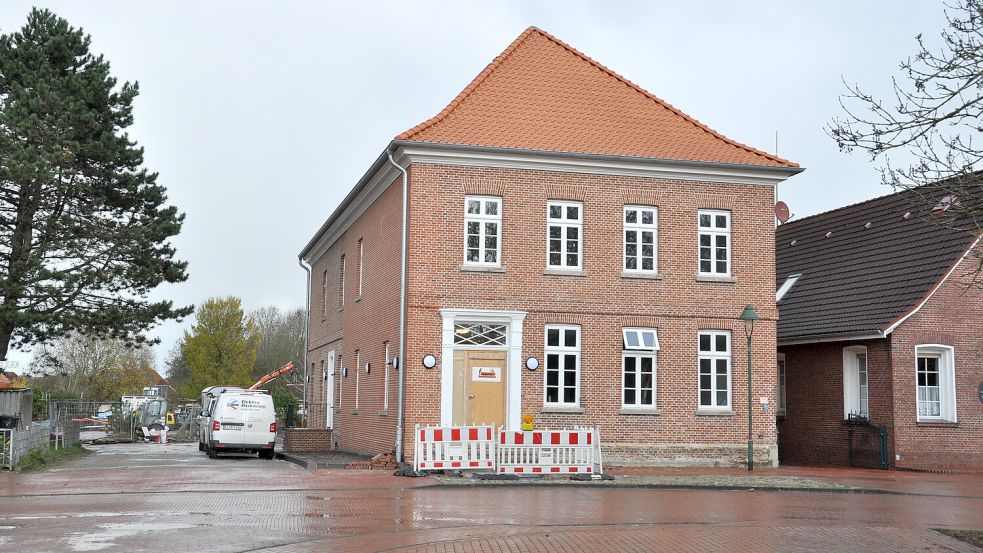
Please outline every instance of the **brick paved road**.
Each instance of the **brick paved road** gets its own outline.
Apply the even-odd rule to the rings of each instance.
[[[983,530],[983,496],[972,492],[961,496],[621,489],[590,487],[432,487],[430,479],[406,479],[369,471],[323,470],[309,473],[284,462],[242,458],[208,459],[192,445],[103,446],[98,453],[60,470],[31,475],[0,474],[0,550],[21,553],[40,551],[272,551],[278,553],[325,551],[480,551],[484,552],[597,551],[979,551],[927,529],[937,526]]]

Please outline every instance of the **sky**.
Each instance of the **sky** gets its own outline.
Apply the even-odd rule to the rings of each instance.
[[[823,129],[838,114],[845,80],[886,98],[900,62],[914,53],[919,32],[933,45],[945,22],[941,2],[871,0],[866,2],[708,1],[673,2],[499,1],[332,2],[322,1],[4,1],[0,5],[0,34],[21,28],[32,6],[47,8],[92,35],[92,51],[106,55],[118,80],[140,82],[130,134],[146,150],[145,163],[168,189],[169,200],[187,215],[183,229],[173,240],[179,258],[189,261],[189,280],[157,288],[154,298],[172,298],[177,305],[196,305],[210,297],[236,295],[248,309],[271,305],[286,309],[304,306],[306,273],[297,265],[297,254],[395,135],[435,115],[527,27],[538,26],[728,137],[772,153],[776,152],[807,169],[780,186],[778,195],[798,218],[891,192],[880,183],[879,164],[858,153],[842,154]],[[192,323],[191,318],[155,328],[158,362]],[[15,352],[10,356],[24,366],[30,355]]]

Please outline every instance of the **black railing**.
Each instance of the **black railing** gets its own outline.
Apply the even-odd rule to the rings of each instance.
[[[888,431],[886,426],[876,426],[871,423],[868,417],[856,414],[850,414],[846,422],[848,429],[848,454],[850,467],[889,469],[890,465],[888,454]]]

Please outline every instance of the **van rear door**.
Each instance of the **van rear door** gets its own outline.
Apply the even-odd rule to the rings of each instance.
[[[270,431],[276,420],[272,397],[267,394],[256,394],[248,397],[248,401],[244,401],[244,407],[243,412],[245,425],[244,442],[249,445],[264,445],[274,441],[275,433]]]
[[[218,422],[221,428],[217,431],[213,431],[213,438],[221,444],[229,448],[239,448],[244,444],[243,437],[245,426],[242,407],[242,399],[239,394],[232,394],[226,393],[219,396],[214,402],[216,411],[212,419]]]

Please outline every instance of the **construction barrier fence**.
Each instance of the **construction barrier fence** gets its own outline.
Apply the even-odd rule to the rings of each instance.
[[[417,471],[448,469],[490,469],[499,474],[602,474],[603,470],[598,427],[555,430],[512,431],[501,428],[496,431],[492,426],[417,426],[415,428],[415,462]]]

